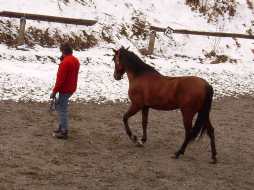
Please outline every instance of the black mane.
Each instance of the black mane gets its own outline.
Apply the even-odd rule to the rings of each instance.
[[[119,57],[120,63],[122,63],[124,65],[127,70],[131,70],[136,75],[140,75],[148,72],[153,73],[160,74],[155,68],[143,62],[137,55],[130,51],[129,51],[123,47],[119,49],[120,53],[120,59]]]

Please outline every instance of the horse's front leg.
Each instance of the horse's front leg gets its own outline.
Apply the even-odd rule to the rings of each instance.
[[[132,116],[136,114],[140,109],[139,107],[135,106],[132,104],[129,108],[129,110],[124,114],[123,118],[124,126],[125,126],[125,130],[130,139],[136,144],[137,142],[137,136],[135,135],[133,135],[128,123],[128,119]]]
[[[142,138],[141,140],[143,145],[147,140],[147,131],[148,117],[149,109],[148,107],[144,107],[142,110],[142,122],[143,134]]]

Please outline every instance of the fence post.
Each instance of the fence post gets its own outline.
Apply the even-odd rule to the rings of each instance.
[[[151,55],[153,53],[154,49],[155,42],[156,32],[155,30],[151,30],[149,38],[148,48],[146,49],[147,48],[143,48],[139,50],[141,53],[141,54],[146,55]]]
[[[17,46],[22,45],[24,44],[25,38],[25,31],[26,19],[25,17],[21,17],[20,20],[20,25],[19,34],[17,40]]]
[[[153,53],[154,49],[155,41],[156,33],[153,29],[150,34],[150,37],[148,47],[148,53],[149,55]]]

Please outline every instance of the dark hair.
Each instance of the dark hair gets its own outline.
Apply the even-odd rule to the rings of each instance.
[[[64,54],[66,55],[74,53],[73,52],[73,50],[71,46],[68,42],[65,42],[61,44],[60,47],[60,51]]]
[[[147,72],[160,74],[155,68],[147,64],[140,59],[137,55],[130,51],[129,51],[123,47],[122,47],[117,51],[120,51],[120,58],[122,62],[123,65],[127,68],[133,71],[135,75],[140,75]]]

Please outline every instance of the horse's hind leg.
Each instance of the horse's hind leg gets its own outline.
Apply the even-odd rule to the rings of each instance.
[[[183,118],[184,125],[185,131],[185,138],[183,143],[181,147],[175,154],[175,158],[180,158],[178,157],[182,154],[184,154],[186,148],[192,137],[191,135],[192,123],[195,112],[194,114],[192,111],[188,110],[181,110]]]
[[[207,126],[207,133],[210,138],[211,147],[212,155],[213,162],[211,163],[217,163],[216,153],[217,155],[215,141],[214,129],[212,125],[211,124],[210,119],[209,119],[206,124]]]
[[[128,119],[132,116],[136,114],[140,109],[141,108],[139,108],[136,106],[135,106],[132,104],[129,108],[127,112],[125,113],[123,117],[123,121],[125,126],[125,130],[130,139],[135,143],[137,143],[137,136],[133,135],[128,123]]]
[[[141,138],[142,143],[145,143],[147,139],[147,131],[148,117],[149,109],[148,107],[144,107],[142,110],[142,123],[143,133],[142,140]]]

